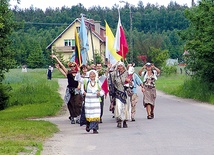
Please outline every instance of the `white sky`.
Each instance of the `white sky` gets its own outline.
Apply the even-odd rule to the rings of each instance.
[[[111,8],[114,4],[118,4],[121,6],[125,5],[124,4],[119,2],[119,0],[21,0],[21,4],[17,4],[16,0],[10,0],[11,7],[12,9],[14,5],[16,5],[20,8],[25,9],[23,8],[28,8],[32,5],[37,8],[42,8],[40,9],[44,10],[49,7],[54,8],[58,7],[60,8],[63,6],[69,7],[69,8],[74,5],[77,5],[78,3],[82,3],[84,7],[88,9],[89,7],[96,6],[107,7]],[[158,0],[142,0],[145,7],[148,2],[151,4],[156,4],[167,6],[170,2],[171,1],[176,1],[178,4],[183,5],[185,4],[190,7],[191,5],[191,1],[193,0]],[[139,0],[123,0],[135,6],[138,4]]]

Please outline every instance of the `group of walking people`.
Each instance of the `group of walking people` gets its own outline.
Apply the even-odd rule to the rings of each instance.
[[[93,64],[89,66],[82,65],[80,68],[75,62],[69,62],[68,64],[69,70],[65,67],[55,55],[51,55],[51,57],[56,59],[57,63],[56,68],[68,79],[68,83],[64,100],[67,104],[70,115],[71,124],[79,123],[81,126],[86,124],[86,131],[90,132],[92,129],[94,134],[98,134],[99,123],[102,123],[103,110],[104,106],[104,99],[107,94],[102,87],[101,79],[106,78],[108,79],[109,94],[110,102],[110,106],[109,108],[112,112],[117,124],[117,128],[127,128],[128,126],[127,121],[135,121],[136,105],[138,101],[137,86],[141,87],[141,91],[143,92],[143,104],[146,109],[147,113],[147,119],[154,119],[154,110],[156,95],[155,81],[160,73],[160,70],[151,63],[146,63],[139,71],[137,75],[134,70],[134,65],[129,63],[126,67],[123,61],[119,61],[114,65],[108,64],[106,69],[104,69],[101,63]],[[143,81],[141,80],[139,76],[143,76]]]

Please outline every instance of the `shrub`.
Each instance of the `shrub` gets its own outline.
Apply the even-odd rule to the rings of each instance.
[[[4,84],[0,83],[0,110],[2,110],[6,108],[7,106],[8,101],[9,97],[9,94],[8,93],[11,89],[11,87],[7,85],[2,85]]]
[[[172,74],[175,74],[177,71],[177,67],[175,66],[164,66],[161,71],[162,74],[166,76],[168,76]]]

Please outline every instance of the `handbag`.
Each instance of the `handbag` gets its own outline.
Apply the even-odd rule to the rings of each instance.
[[[128,96],[131,96],[135,93],[133,91],[129,86],[126,90]]]

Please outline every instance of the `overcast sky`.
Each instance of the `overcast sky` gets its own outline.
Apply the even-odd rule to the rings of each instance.
[[[125,5],[124,4],[119,2],[119,0],[21,0],[21,4],[17,4],[16,0],[9,0],[11,1],[10,3],[12,8],[16,5],[20,8],[25,9],[23,8],[28,8],[32,5],[37,8],[40,8],[44,10],[49,7],[54,8],[58,7],[60,8],[63,6],[70,7],[79,3],[82,3],[84,7],[88,9],[89,7],[96,6],[107,7],[111,8],[114,4],[118,4],[121,6]],[[157,4],[167,6],[170,2],[171,1],[176,1],[178,4],[183,5],[185,4],[190,7],[191,5],[191,1],[193,0],[158,0],[142,0],[144,6],[148,3],[153,4]],[[138,5],[139,0],[124,0],[124,1],[136,6]]]

